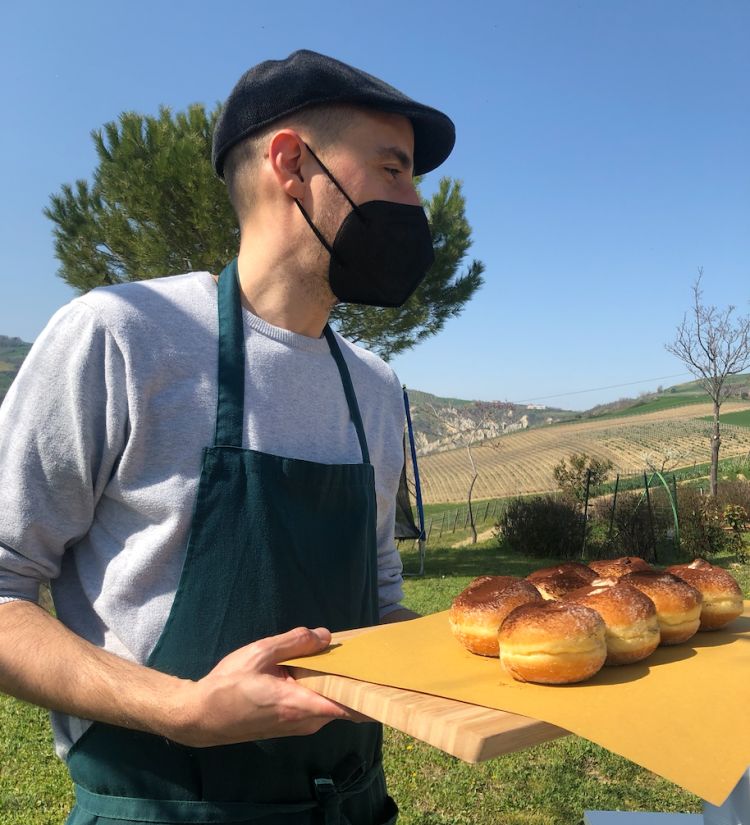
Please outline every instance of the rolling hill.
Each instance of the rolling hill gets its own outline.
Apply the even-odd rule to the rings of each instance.
[[[598,420],[580,420],[549,427],[529,429],[475,443],[471,449],[478,476],[474,489],[475,499],[503,497],[552,491],[557,488],[553,475],[554,466],[574,452],[612,461],[615,472],[622,475],[642,473],[647,466],[669,469],[700,464],[710,461],[710,438],[712,422],[705,417],[712,411],[712,404],[704,402]],[[464,501],[473,474],[466,450],[454,448],[423,456],[419,461],[423,499],[428,503]],[[737,415],[741,410],[750,411],[750,400],[726,401],[721,409],[729,418],[721,429],[721,458],[737,457],[747,462],[750,457],[750,430],[748,413]],[[744,424],[729,423],[733,419]]]
[[[479,475],[474,492],[476,499],[501,497],[554,490],[553,466],[576,451],[612,461],[616,472],[623,474],[642,472],[647,463],[682,467],[710,460],[711,404],[697,382],[690,382],[633,399],[624,399],[583,413],[536,405],[444,398],[416,390],[408,391],[420,463],[424,499],[428,502],[463,501],[472,473],[465,447],[470,444]],[[733,396],[723,404],[721,457],[750,456],[750,377],[746,374],[731,378]],[[0,336],[0,402],[32,345],[17,338]]]
[[[0,403],[1,403],[22,363],[31,348],[31,344],[27,343],[16,337],[11,338],[6,336],[0,335]]]

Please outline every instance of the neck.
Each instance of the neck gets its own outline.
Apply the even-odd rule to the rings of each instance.
[[[317,338],[321,336],[335,302],[324,275],[319,274],[321,266],[306,266],[299,256],[292,253],[274,251],[273,246],[256,243],[241,244],[238,259],[238,270],[243,305],[254,314],[270,324],[304,336]]]

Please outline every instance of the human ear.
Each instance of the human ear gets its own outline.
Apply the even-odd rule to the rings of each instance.
[[[301,137],[292,130],[286,129],[278,132],[271,138],[269,149],[269,158],[272,170],[278,184],[286,194],[293,198],[298,199],[302,198],[306,192],[307,186],[302,168],[303,162],[303,149],[304,143]]]

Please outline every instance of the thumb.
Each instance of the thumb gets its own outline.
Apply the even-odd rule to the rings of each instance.
[[[307,628],[299,627],[282,634],[261,640],[258,644],[263,645],[266,661],[273,663],[278,663],[287,659],[310,655],[322,651],[331,643],[331,632],[324,628],[318,628],[314,630]]]

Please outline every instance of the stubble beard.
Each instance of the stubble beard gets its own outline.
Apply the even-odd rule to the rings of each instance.
[[[329,311],[339,303],[337,298],[332,291],[329,278],[330,254],[308,226],[310,234],[308,264],[303,267],[301,282],[304,292],[310,301],[325,307]],[[331,247],[344,217],[329,203],[321,213],[316,225]]]

